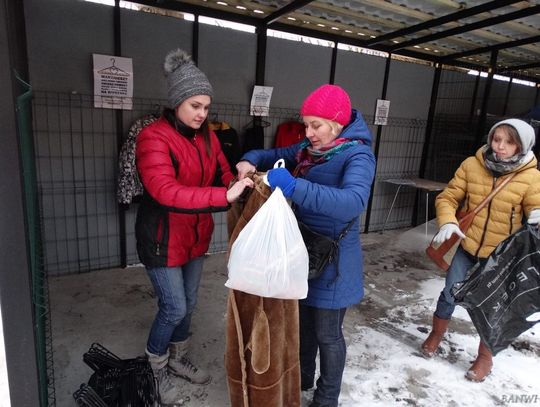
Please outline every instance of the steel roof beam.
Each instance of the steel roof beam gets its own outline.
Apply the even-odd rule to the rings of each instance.
[[[442,31],[417,38],[394,45],[389,48],[393,51],[399,49],[421,44],[471,31],[489,26],[495,25],[512,20],[515,20],[536,14],[540,12],[540,5],[535,6],[523,9],[510,13],[501,15],[491,18],[451,29]]]
[[[499,72],[509,72],[519,70],[525,70],[529,69],[540,68],[540,62],[537,62],[533,63],[506,67],[503,69],[499,69]]]
[[[379,36],[373,39],[367,40],[365,46],[372,45],[399,37],[408,35],[417,32],[438,26],[472,16],[498,8],[506,6],[515,3],[520,2],[520,0],[495,0],[490,2],[466,9],[424,22]]]
[[[231,12],[218,10],[209,7],[190,4],[174,0],[132,0],[133,3],[159,8],[205,16],[220,19],[225,19],[234,22],[251,25],[258,27],[265,27],[262,23],[263,19]],[[337,42],[384,52],[390,52],[389,46],[384,46],[380,44],[370,45],[368,40],[357,40],[344,36],[327,33],[322,31],[304,28],[282,23],[271,23],[271,28],[273,29],[300,35],[308,36],[330,41]],[[435,63],[437,62],[469,69],[481,70],[486,69],[485,66],[465,61],[453,60],[464,56],[473,55],[491,51],[496,46],[492,46],[469,51],[468,50],[466,55],[456,54],[452,54],[443,57],[405,49],[397,50],[394,54],[418,59]],[[505,48],[533,43],[538,41],[538,36],[503,44],[498,45],[501,49]],[[516,1],[493,1],[482,6],[487,6],[496,3],[513,3]],[[478,6],[458,13],[466,12],[475,9],[480,6]],[[523,79],[536,80],[524,75]],[[430,23],[439,19],[435,19],[426,23]]]
[[[282,23],[274,23],[272,29],[278,30],[298,35],[306,36],[328,41],[336,42],[383,52],[388,52],[387,47],[379,45],[377,46],[365,47],[365,42],[362,40],[357,40],[353,38],[345,37],[320,31],[299,27]],[[396,55],[404,56],[435,63],[442,63],[441,57],[416,51],[404,49],[393,53]],[[486,68],[482,65],[476,64],[464,61],[452,61],[452,64],[447,64],[470,69],[481,70]]]
[[[298,9],[312,2],[314,0],[295,0],[283,7],[270,14],[262,20],[263,24],[268,26],[277,20],[284,15],[293,12]]]
[[[133,3],[151,7],[159,8],[188,13],[196,15],[202,15],[208,17],[219,19],[226,19],[233,22],[250,25],[258,26],[262,20],[261,19],[241,14],[218,10],[213,8],[186,3],[174,0],[129,0]]]
[[[488,52],[504,49],[510,48],[517,47],[524,45],[535,43],[540,41],[540,35],[535,35],[537,36],[528,37],[518,40],[506,42],[484,47],[474,49],[467,51],[451,54],[441,57],[441,61],[447,61],[474,55],[482,54]]]

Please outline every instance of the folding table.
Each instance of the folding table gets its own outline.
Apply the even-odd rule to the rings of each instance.
[[[429,193],[434,192],[441,192],[448,184],[421,178],[406,178],[400,179],[396,178],[392,178],[381,181],[388,183],[393,184],[398,186],[388,213],[383,226],[381,233],[383,233],[385,229],[401,188],[405,186],[413,187],[419,190],[425,191],[426,219],[425,225],[426,229],[426,234],[427,236],[428,224]]]

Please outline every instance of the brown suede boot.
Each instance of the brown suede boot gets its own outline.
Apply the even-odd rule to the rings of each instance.
[[[437,350],[442,339],[446,331],[450,320],[441,319],[433,315],[433,325],[432,330],[427,339],[423,343],[421,347],[422,352],[425,357],[431,358]]]
[[[468,380],[476,382],[482,382],[491,372],[493,364],[492,359],[492,355],[490,351],[486,345],[481,341],[480,342],[478,351],[478,355],[471,368],[467,372],[465,376]]]

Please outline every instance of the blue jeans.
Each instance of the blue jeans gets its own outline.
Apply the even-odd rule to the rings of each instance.
[[[347,309],[324,309],[307,306],[299,304],[300,328],[300,358],[302,387],[311,387],[314,381],[317,351],[319,351],[320,369],[320,376],[317,381],[317,388],[314,394],[313,400],[325,406],[336,407],[338,403],[346,355],[346,346],[342,331],[343,320]]]
[[[179,342],[188,339],[190,334],[191,317],[197,302],[197,295],[203,267],[203,257],[198,257],[179,267],[167,267],[147,268],[147,273],[153,285],[155,293],[158,299],[158,311],[152,325],[147,343],[147,350],[151,353],[157,355],[166,355],[169,342]]]
[[[468,272],[477,262],[485,263],[488,259],[483,259],[472,256],[459,246],[447,271],[446,277],[445,286],[439,297],[435,313],[436,317],[447,320],[450,319],[455,309],[455,303],[450,291],[454,284],[465,280]]]

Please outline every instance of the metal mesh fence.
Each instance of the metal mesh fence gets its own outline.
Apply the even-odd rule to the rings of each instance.
[[[118,239],[118,210],[114,199],[117,150],[114,111],[92,108],[92,99],[86,95],[36,92],[33,105],[36,164],[38,175],[38,191],[41,199],[45,257],[48,270],[50,274],[96,269],[117,266],[119,254]]]
[[[134,121],[148,114],[160,111],[165,101],[157,99],[133,99],[133,109],[121,112],[121,126],[118,126],[117,111],[108,109],[94,108],[93,95],[88,95],[38,91],[33,97],[33,121],[35,145],[35,155],[38,178],[38,192],[41,199],[45,262],[49,274],[61,274],[87,271],[120,266],[122,249],[125,244],[126,264],[134,264],[139,262],[136,251],[134,228],[137,203],[121,209],[116,201],[116,179],[118,171],[118,147],[127,134],[127,130]],[[254,123],[249,113],[249,106],[214,103],[209,116],[212,121],[225,121],[240,134]],[[271,147],[277,126],[285,121],[298,119],[297,110],[284,108],[272,108],[268,117],[263,120],[265,147]],[[226,213],[214,213],[215,230],[209,251],[215,252],[227,250]]]
[[[30,85],[18,78],[26,91],[17,98],[17,117],[19,142],[23,174],[24,194],[30,268],[30,277],[34,324],[34,332],[36,344],[35,348],[39,389],[40,406],[56,406],[54,368],[52,346],[52,335],[50,315],[49,290],[48,281],[46,277],[46,263],[43,256],[43,240],[40,203],[37,185],[37,174],[34,156],[35,147],[32,139],[31,118],[31,104],[32,90]]]
[[[420,166],[426,126],[426,120],[399,118],[389,118],[388,123],[382,130],[378,158],[377,171],[373,193],[369,227],[369,231],[379,231],[383,229],[391,229],[410,226],[412,222],[415,205],[416,189],[404,189],[387,219],[393,197],[397,187],[384,181],[388,179],[399,178],[410,178],[417,177]]]
[[[116,182],[118,170],[118,151],[132,123],[143,116],[160,111],[165,101],[157,99],[133,99],[132,110],[119,111],[108,109],[94,108],[93,95],[44,92],[35,92],[33,103],[33,121],[36,165],[38,177],[38,191],[41,201],[46,271],[52,274],[80,272],[138,263],[134,230],[137,203],[127,207],[119,206],[116,201]],[[428,148],[425,150],[427,120],[389,117],[387,124],[380,129],[373,125],[373,116],[364,116],[374,135],[373,145],[379,144],[377,169],[367,230],[372,231],[410,226],[425,215],[425,205],[420,204],[418,190],[405,187],[389,217],[387,217],[397,186],[384,182],[390,178],[412,178],[420,176],[434,181],[448,182],[463,159],[474,153],[478,145],[478,126],[489,127],[503,116],[490,116],[481,124],[478,118],[478,99],[483,91],[484,82],[476,77],[443,69]],[[253,118],[249,113],[249,106],[214,103],[211,108],[209,120],[227,122],[241,137],[253,124]],[[277,126],[283,122],[300,119],[296,108],[271,108],[268,116],[262,119],[265,148],[273,147]],[[214,213],[215,230],[209,251],[213,253],[227,250],[226,213]],[[428,205],[428,218],[434,217],[433,204]],[[366,213],[361,220],[366,221]]]

